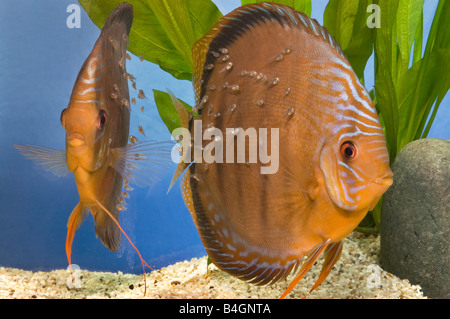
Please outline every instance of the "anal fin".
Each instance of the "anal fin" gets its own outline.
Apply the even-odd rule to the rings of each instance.
[[[298,274],[297,275],[280,298],[283,299],[288,295],[304,276],[317,260],[325,249],[330,243],[330,239],[329,239],[324,242],[316,246],[316,248],[309,255],[307,259],[302,266]]]
[[[313,286],[309,292],[305,297],[307,296],[325,280],[331,271],[334,265],[339,259],[340,255],[342,251],[343,245],[342,241],[338,241],[340,242],[333,243],[328,246],[324,253],[325,260],[324,261],[321,272],[318,278]]]

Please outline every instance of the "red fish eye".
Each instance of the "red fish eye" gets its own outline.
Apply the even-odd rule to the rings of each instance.
[[[98,118],[97,128],[100,130],[103,130],[105,125],[107,121],[106,112],[104,110],[100,110]]]
[[[357,150],[355,145],[350,141],[343,142],[340,148],[340,152],[342,157],[347,160],[351,160],[354,159],[357,153]]]

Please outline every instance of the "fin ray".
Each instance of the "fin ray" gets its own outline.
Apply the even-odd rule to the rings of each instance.
[[[324,242],[318,245],[317,246],[311,253],[308,257],[306,261],[305,261],[296,277],[294,279],[280,298],[280,299],[284,299],[293,289],[309,270],[314,264],[320,256],[324,250],[329,244],[330,243],[330,239],[329,239]]]
[[[184,128],[188,129],[189,126],[190,114],[189,112],[169,89],[166,89],[175,107],[181,122],[181,127]]]
[[[139,187],[153,186],[156,182],[160,180],[166,169],[170,167],[171,163],[170,153],[174,143],[168,142],[155,142],[149,141],[133,144],[129,144],[124,147],[111,150],[112,154],[110,164],[117,172],[121,174],[124,179]]]
[[[320,275],[311,289],[305,297],[306,297],[324,281],[327,277],[335,264],[339,259],[342,251],[343,245],[342,241],[338,241],[340,242],[330,244],[327,248],[324,253],[325,258]]]
[[[59,177],[65,176],[69,171],[67,164],[66,157],[66,152],[63,150],[57,150],[41,146],[33,145],[22,145],[14,144],[14,147],[18,150],[20,154],[27,158],[32,160],[36,164],[43,167],[47,171],[49,171]]]
[[[67,225],[68,228],[66,240],[66,253],[69,266],[71,265],[71,249],[74,237],[76,231],[80,226],[83,222],[88,212],[87,208],[82,206],[80,201],[75,207],[69,217]]]
[[[119,25],[120,24],[124,24],[128,35],[132,26],[133,16],[133,6],[128,3],[124,2],[120,4],[119,4],[109,16],[102,29],[103,30],[108,30],[111,26],[115,24]]]
[[[149,269],[154,270],[153,268],[149,266],[147,262],[143,259],[139,251],[128,236],[124,230],[123,230],[118,221],[108,210],[108,209],[97,200],[94,202],[107,214],[120,230],[127,239],[132,246],[134,248],[140,259],[142,264],[144,279],[144,297],[146,293],[146,280],[145,271],[145,267],[146,265]]]
[[[203,185],[201,181],[202,178],[196,172],[197,163],[193,163],[184,176],[182,184],[183,198],[192,216],[199,233],[204,246],[213,263],[219,268],[240,279],[256,285],[261,285],[272,284],[286,277],[295,269],[302,260],[301,256],[291,252],[287,253],[281,258],[278,252],[272,253],[257,243],[250,243],[236,233],[227,222],[219,217],[224,209],[223,204],[211,202],[211,194],[207,195],[209,189]]]
[[[185,129],[189,129],[190,114],[188,110],[184,107],[172,92],[168,88],[167,91],[175,107],[181,122],[181,127]],[[184,153],[181,156],[175,172],[170,183],[167,193],[169,192],[175,183],[178,179],[183,173],[190,164],[185,162],[186,155],[188,154]],[[180,142],[183,143],[183,141]]]

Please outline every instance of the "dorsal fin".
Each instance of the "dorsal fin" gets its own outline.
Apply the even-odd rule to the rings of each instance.
[[[276,23],[285,26],[286,28],[299,29],[303,30],[326,41],[342,58],[346,59],[341,48],[327,30],[319,24],[316,20],[309,17],[306,14],[299,12],[292,8],[284,5],[273,3],[257,3],[243,6],[236,9],[229,14],[221,18],[210,31],[195,43],[192,49],[193,53],[194,67],[193,82],[195,93],[196,103],[199,104],[206,91],[206,87],[212,68],[208,67],[213,65],[219,56],[227,54],[227,47],[237,39],[244,35],[250,28],[265,23]]]
[[[133,6],[126,2],[122,2],[124,3],[119,4],[109,16],[102,29],[102,32],[107,32],[110,26],[123,23],[126,27],[126,34],[129,34],[132,25],[133,17]]]
[[[92,102],[102,106],[106,100],[115,100],[115,103],[121,105],[121,103],[129,109],[129,99],[127,79],[122,74],[126,72],[125,61],[125,57],[128,40],[128,36],[132,25],[133,17],[133,6],[125,2],[117,6],[108,17],[94,46],[90,54],[84,63],[78,75],[70,100],[72,102],[82,102],[80,103]],[[120,65],[120,69],[116,67]]]

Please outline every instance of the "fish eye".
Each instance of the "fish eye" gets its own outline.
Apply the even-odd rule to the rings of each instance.
[[[105,125],[106,125],[107,119],[106,112],[104,110],[100,110],[98,118],[97,127],[99,130],[103,130]]]
[[[357,153],[357,149],[353,142],[349,141],[344,141],[346,142],[343,142],[340,148],[340,152],[343,159],[350,160],[354,159]]]
[[[68,109],[63,109],[60,116],[60,120],[61,124],[63,127],[64,129],[65,127],[65,115],[64,117],[65,111]]]

